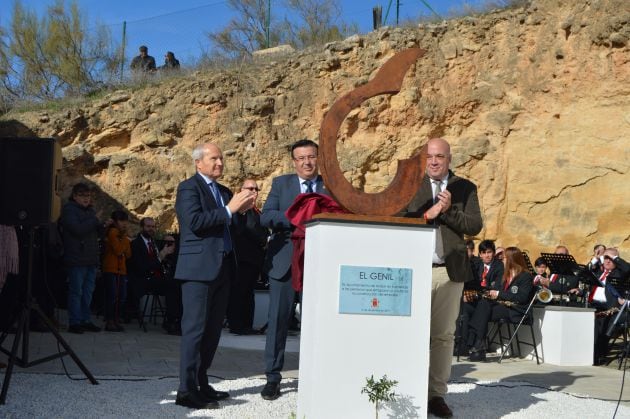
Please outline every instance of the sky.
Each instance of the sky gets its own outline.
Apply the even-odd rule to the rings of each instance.
[[[234,13],[227,6],[227,1],[209,0],[77,0],[78,5],[92,27],[101,24],[109,28],[113,38],[118,44],[122,38],[123,22],[126,22],[126,56],[130,59],[137,54],[138,47],[143,44],[148,46],[150,55],[154,56],[158,65],[162,63],[166,51],[173,51],[182,64],[191,63],[205,51],[211,49],[206,33],[221,30]],[[372,28],[372,6],[382,5],[384,18],[390,0],[338,0],[341,7],[341,19],[348,23],[357,23],[361,33],[368,33]],[[484,0],[400,0],[399,17],[401,21],[422,15],[431,16],[431,11],[422,3],[427,3],[439,14],[443,16],[455,8],[461,8],[463,4],[476,5]],[[47,8],[55,0],[20,0],[24,6],[41,14],[45,13]],[[0,26],[8,26],[13,8],[13,0],[2,0],[5,6],[0,13]],[[282,19],[284,13],[281,7],[282,0],[271,0],[271,15]],[[387,24],[394,25],[396,13],[396,0],[392,0]]]

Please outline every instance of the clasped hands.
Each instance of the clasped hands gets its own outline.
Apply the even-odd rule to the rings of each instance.
[[[437,196],[438,201],[428,210],[426,211],[425,215],[428,220],[432,220],[438,217],[441,213],[445,213],[449,209],[451,205],[451,194],[447,189],[438,193]]]
[[[232,214],[240,213],[244,213],[253,207],[255,203],[256,196],[254,192],[249,190],[242,190],[235,194],[227,205],[230,210]]]

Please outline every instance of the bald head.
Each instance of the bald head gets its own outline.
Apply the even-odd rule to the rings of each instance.
[[[427,152],[426,173],[431,179],[438,180],[442,180],[447,176],[450,165],[451,159],[450,145],[447,141],[441,138],[432,138],[427,143]]]

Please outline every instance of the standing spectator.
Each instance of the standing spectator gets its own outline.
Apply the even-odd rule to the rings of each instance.
[[[148,49],[145,45],[139,46],[139,55],[133,58],[130,66],[132,70],[137,73],[148,73],[156,71],[156,63],[154,57],[148,55]]]
[[[234,240],[236,252],[238,257],[237,264],[236,279],[231,283],[230,300],[227,312],[228,324],[232,333],[240,335],[254,334],[258,332],[252,329],[253,324],[255,304],[254,287],[260,276],[265,253],[265,249],[269,233],[267,229],[260,225],[260,210],[255,206],[244,212],[233,215],[237,218]],[[254,179],[246,179],[240,190],[247,190],[253,193],[257,200],[259,189]]]
[[[168,51],[165,56],[165,60],[164,65],[159,68],[162,70],[167,70],[165,71],[174,70],[179,70],[180,68],[180,64],[179,60],[176,59],[173,52],[169,51]]]
[[[83,183],[78,183],[73,186],[70,200],[63,208],[60,219],[62,232],[64,251],[64,260],[67,270],[69,283],[68,290],[68,300],[69,332],[80,334],[87,330],[97,332],[101,329],[91,322],[90,306],[95,285],[96,272],[99,262],[99,236],[103,231],[103,227],[99,220],[100,212],[96,214],[91,204],[92,194],[89,187]]]
[[[264,268],[269,276],[269,290],[270,298],[265,350],[265,371],[267,382],[261,393],[261,397],[266,400],[274,400],[280,396],[281,371],[283,367],[286,342],[295,294],[292,284],[291,267],[293,252],[293,244],[291,238],[293,227],[285,215],[286,210],[292,205],[296,197],[302,193],[326,193],[322,177],[318,175],[318,146],[314,141],[303,139],[292,144],[291,153],[295,173],[280,176],[273,179],[270,193],[264,205],[261,220],[262,225],[273,230],[265,259]]]
[[[102,267],[106,300],[105,313],[106,322],[105,331],[120,332],[124,331],[123,327],[119,324],[120,316],[126,300],[127,286],[127,278],[126,259],[132,256],[131,252],[130,241],[126,234],[127,230],[128,216],[126,212],[120,210],[116,210],[111,214],[112,223],[107,232],[105,243],[105,249]]]

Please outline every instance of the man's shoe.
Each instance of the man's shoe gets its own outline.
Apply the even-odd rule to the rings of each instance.
[[[438,417],[443,418],[451,418],[453,415],[453,413],[449,407],[448,407],[443,398],[438,396],[439,397],[434,397],[428,401],[428,412]]]
[[[261,392],[261,397],[266,400],[273,400],[277,399],[280,395],[280,384],[279,382],[273,383],[275,382],[267,382],[262,391]]]
[[[101,330],[102,329],[91,322],[81,323],[81,327],[84,331],[95,332],[100,332]]]
[[[474,349],[470,351],[469,360],[472,362],[482,362],[486,360],[486,352],[483,350],[476,350]]]
[[[211,385],[207,387],[200,387],[199,393],[208,401],[217,401],[229,398],[230,396],[228,392],[215,390]]]
[[[175,403],[177,405],[195,409],[212,409],[219,408],[218,402],[214,401],[207,401],[198,391],[184,392],[178,391]]]
[[[83,334],[84,332],[83,328],[80,325],[76,324],[74,325],[70,325],[67,330],[68,332],[76,334]]]

